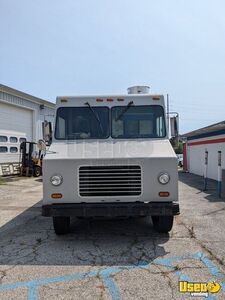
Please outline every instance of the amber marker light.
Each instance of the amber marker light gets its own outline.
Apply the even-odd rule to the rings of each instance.
[[[97,97],[96,102],[103,102],[103,99],[99,98],[98,99]]]
[[[65,103],[69,101],[66,99],[61,99],[61,103]]]
[[[52,195],[51,193],[51,198],[55,199],[59,199],[62,198],[62,194],[60,193],[53,193]]]
[[[160,96],[152,96],[152,99],[155,100],[160,100]]]
[[[162,197],[169,197],[170,193],[168,192],[161,192],[163,191],[159,192],[159,196]]]

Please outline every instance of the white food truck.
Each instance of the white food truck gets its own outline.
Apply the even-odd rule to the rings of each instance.
[[[134,217],[151,216],[154,228],[160,232],[169,232],[172,228],[174,216],[179,214],[177,158],[169,139],[168,127],[165,109],[164,95],[151,95],[147,93],[148,87],[144,86],[136,86],[128,89],[128,95],[96,96],[57,97],[56,106],[55,129],[52,144],[44,159],[43,166],[43,195],[42,216],[53,217],[54,230],[56,234],[66,234],[70,227],[70,218],[74,216],[83,218],[102,217]],[[178,135],[176,118],[171,118],[171,134],[175,139]]]

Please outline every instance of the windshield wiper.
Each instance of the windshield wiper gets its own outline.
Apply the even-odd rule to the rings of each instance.
[[[89,103],[90,102],[86,102],[85,105],[88,105],[89,108],[92,112],[98,122],[100,126],[100,128],[103,134],[104,132],[100,119],[99,118],[99,117]]]
[[[126,107],[125,108],[115,120],[116,121],[118,121],[126,112],[134,103],[133,101],[130,101]]]

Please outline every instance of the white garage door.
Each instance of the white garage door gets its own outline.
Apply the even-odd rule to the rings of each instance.
[[[11,105],[0,102],[0,130],[11,130],[19,132],[26,135],[28,141],[32,141],[33,139],[33,114],[31,110],[26,109]]]

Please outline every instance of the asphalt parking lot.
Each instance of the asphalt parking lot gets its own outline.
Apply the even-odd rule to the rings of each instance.
[[[177,217],[172,231],[169,235],[156,233],[153,229],[149,218],[120,220],[73,220],[71,233],[65,236],[56,236],[53,230],[51,219],[42,217],[40,212],[42,193],[42,183],[40,179],[33,178],[8,181],[0,185],[0,299],[94,299],[98,300],[109,299],[195,299],[188,294],[181,294],[178,290],[178,280],[209,282],[215,281],[220,283],[221,289],[218,293],[209,295],[208,299],[225,299],[225,205],[225,201],[217,198],[214,184],[212,181],[207,192],[201,191],[203,185],[200,177],[184,173],[180,173],[179,191],[180,195],[181,215]]]

